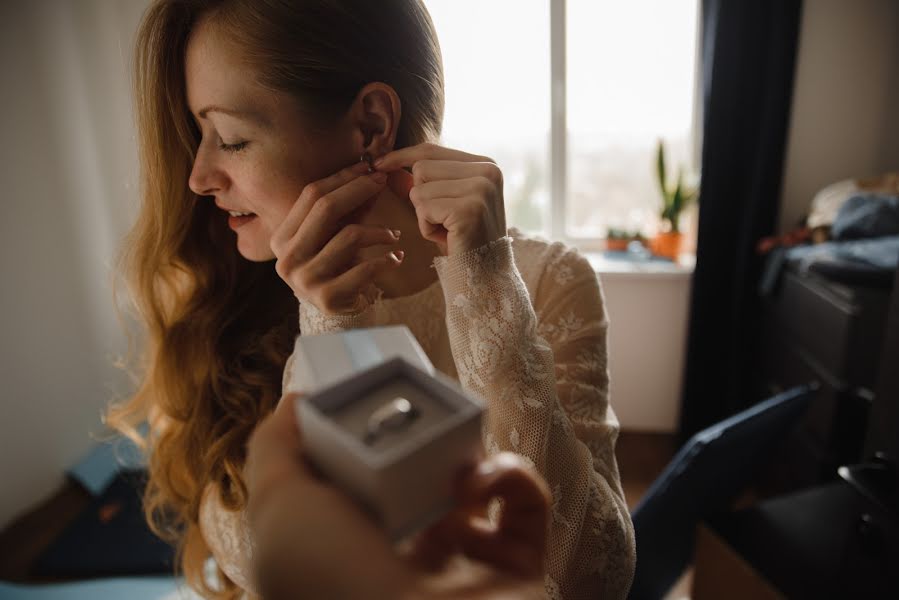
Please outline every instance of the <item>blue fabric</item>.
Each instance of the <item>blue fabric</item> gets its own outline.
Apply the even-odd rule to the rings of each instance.
[[[12,584],[0,582],[0,600],[158,600],[176,591],[178,587],[184,585],[182,581],[171,576],[163,577],[142,577],[103,579],[78,582],[55,584],[29,585]]]
[[[144,463],[140,451],[132,441],[123,437],[118,437],[113,440],[97,444],[86,455],[67,471],[68,475],[82,485],[95,497],[101,495],[117,475],[124,468],[133,469],[142,467]]]
[[[831,227],[831,235],[836,240],[844,240],[899,235],[899,197],[892,195],[867,193],[851,196],[840,208]]]
[[[799,261],[800,271],[805,271],[816,262],[829,262],[844,261],[857,264],[861,266],[891,272],[895,270],[899,261],[899,235],[849,241],[833,241],[820,244],[800,246],[787,250],[787,259],[793,261]]]
[[[634,510],[632,516],[637,544],[637,564],[630,599],[661,599],[684,570],[693,554],[695,529],[702,518],[726,507],[750,481],[758,467],[764,463],[770,452],[798,421],[817,388],[803,386],[786,392],[720,422],[694,435],[677,454],[651,486]]]
[[[142,504],[142,498],[146,477],[145,472],[124,470],[115,477],[102,494],[94,498],[81,514],[69,524],[66,528],[34,562],[30,571],[37,577],[79,580],[95,577],[166,575],[174,573],[174,548],[153,534],[146,521]]]

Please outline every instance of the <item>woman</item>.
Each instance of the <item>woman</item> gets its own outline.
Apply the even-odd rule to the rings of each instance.
[[[633,534],[613,455],[618,423],[609,407],[605,338],[607,325],[598,281],[585,259],[572,250],[505,230],[501,170],[487,158],[437,146],[443,111],[443,76],[438,42],[421,0],[359,1],[158,0],[148,11],[138,36],[135,81],[143,183],[143,207],[128,242],[125,265],[148,336],[146,373],[135,398],[110,413],[112,422],[125,430],[146,417],[150,420],[147,510],[158,531],[180,540],[182,566],[189,580],[207,596],[232,597],[255,590],[248,570],[253,551],[244,510],[248,500],[243,474],[246,441],[257,423],[277,405],[293,337],[349,328],[400,323],[408,325],[436,367],[488,401],[484,441],[489,452],[516,451],[548,481],[553,497],[545,582],[549,597],[625,596],[635,562]],[[213,590],[200,574],[209,554],[215,557],[223,585]],[[285,382],[285,387],[302,390],[303,382]]]

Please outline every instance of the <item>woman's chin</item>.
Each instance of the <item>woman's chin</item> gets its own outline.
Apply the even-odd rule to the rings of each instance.
[[[238,235],[237,240],[237,248],[240,255],[251,262],[266,262],[276,258],[270,247],[268,240],[248,240],[244,236]]]

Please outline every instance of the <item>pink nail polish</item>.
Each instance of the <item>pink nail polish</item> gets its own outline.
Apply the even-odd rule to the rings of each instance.
[[[402,262],[403,258],[404,258],[405,254],[403,250],[397,250],[391,253],[397,258],[398,262]]]

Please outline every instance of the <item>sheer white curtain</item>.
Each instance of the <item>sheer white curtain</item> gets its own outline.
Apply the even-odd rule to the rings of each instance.
[[[0,456],[0,528],[49,493],[62,481],[62,474],[93,442],[89,434],[101,431],[100,411],[113,397],[128,392],[127,379],[112,363],[127,347],[114,311],[111,288],[112,268],[120,240],[135,213],[137,202],[137,166],[130,96],[130,65],[134,33],[147,2],[143,0],[21,0],[0,3],[0,207],[0,260],[2,280],[0,299],[0,438],[4,452]]]

